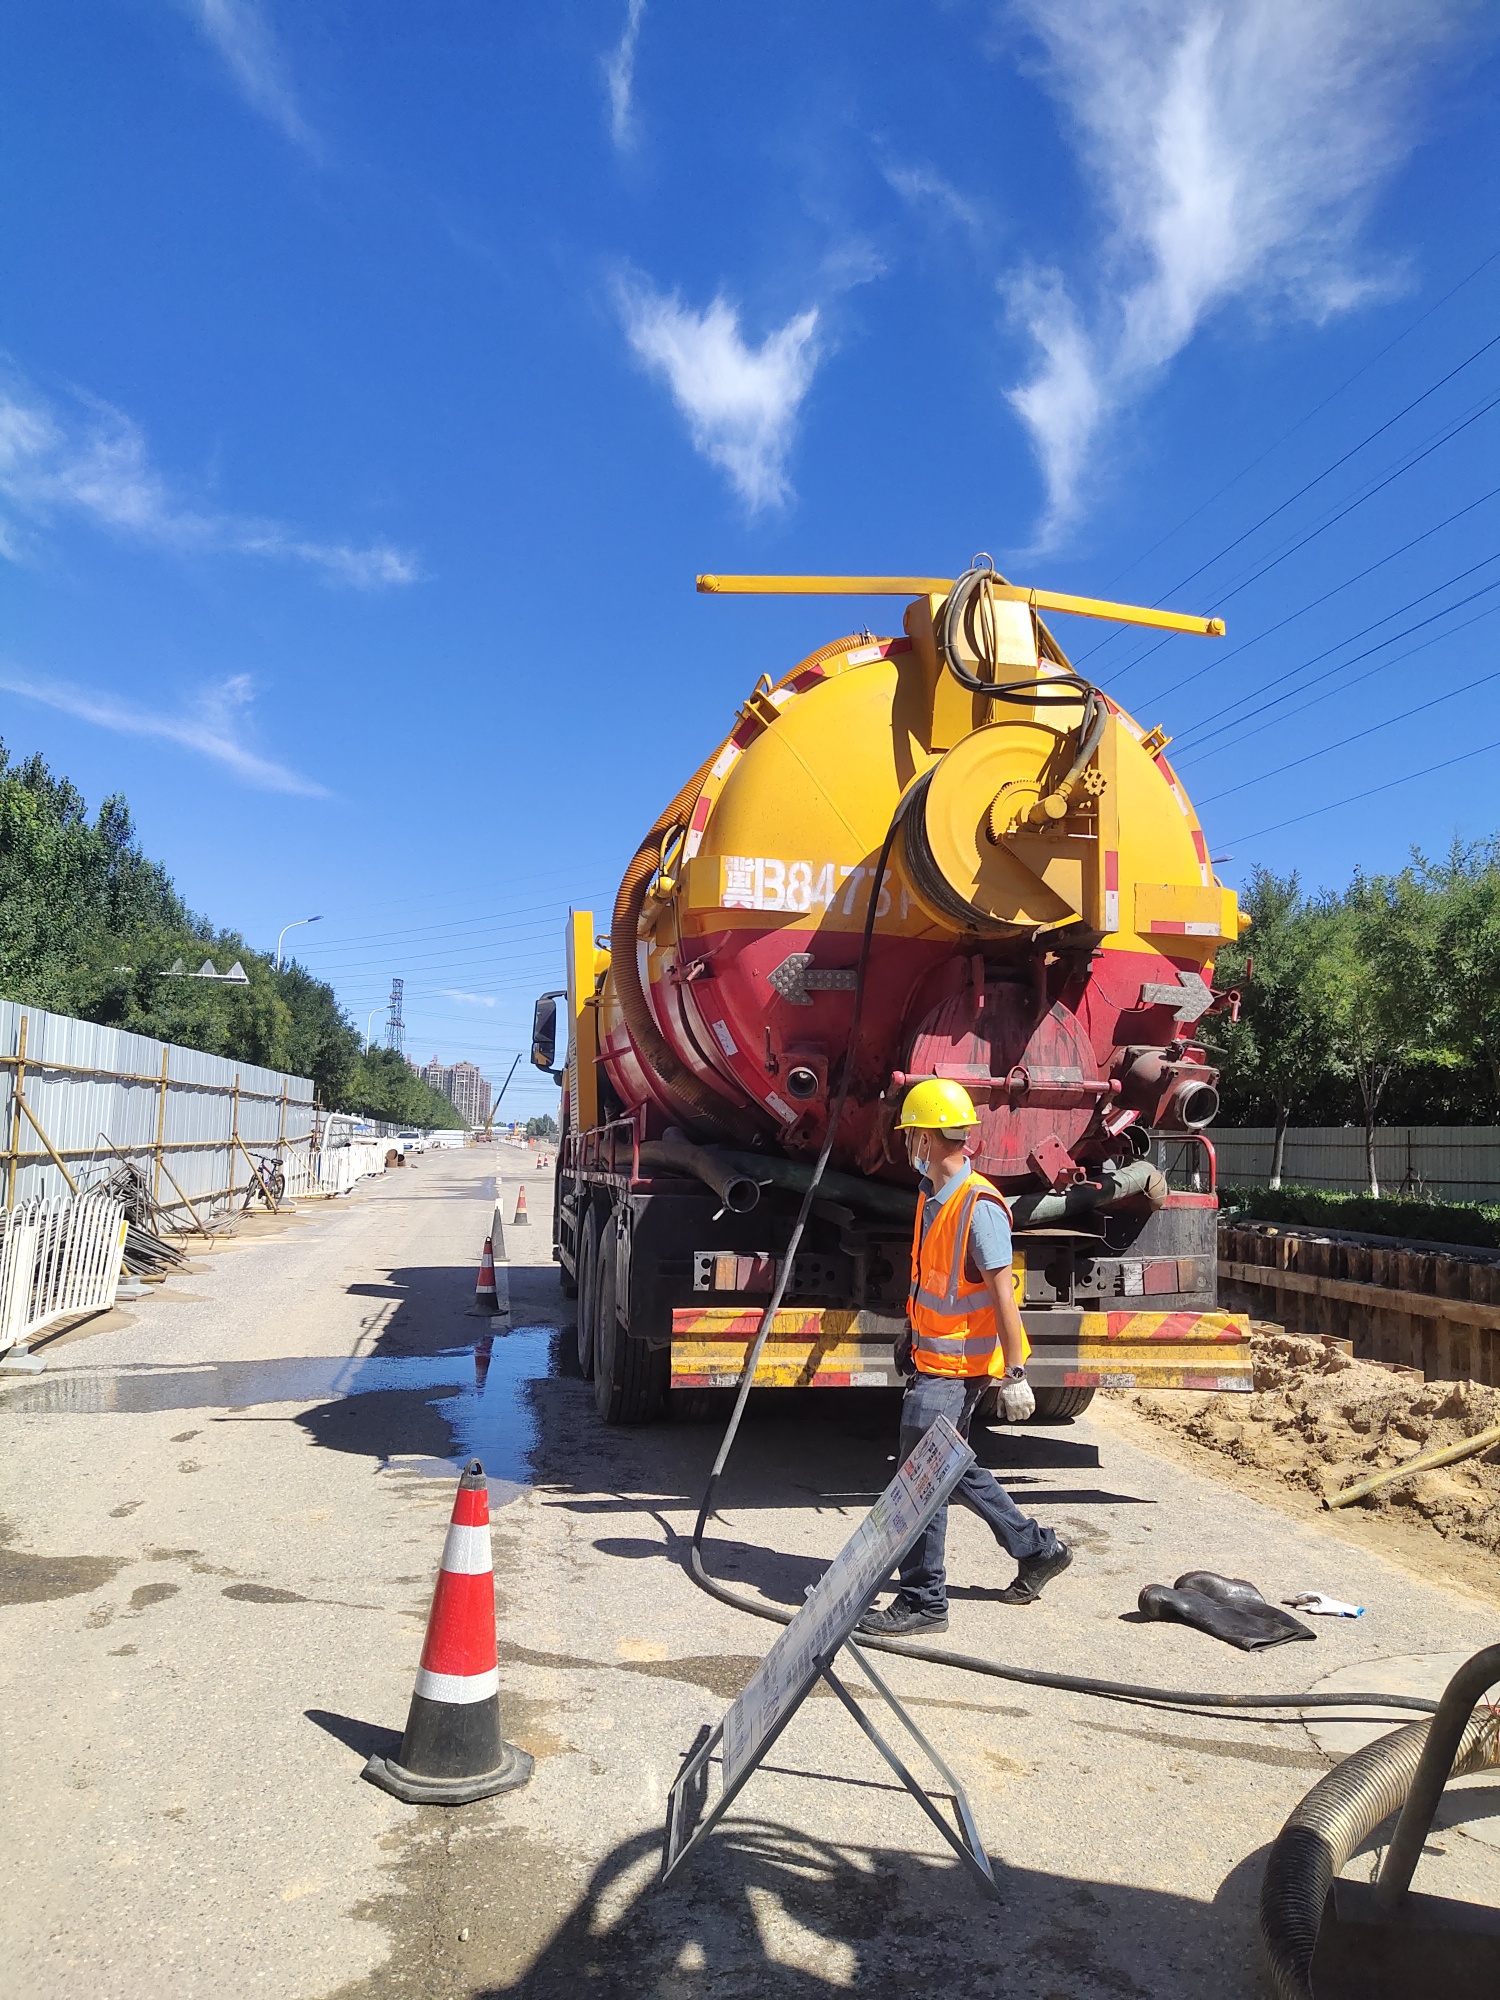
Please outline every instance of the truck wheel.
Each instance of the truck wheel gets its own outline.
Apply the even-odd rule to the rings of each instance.
[[[1036,1409],[1033,1421],[1046,1422],[1072,1418],[1082,1413],[1094,1399],[1096,1391],[1093,1387],[1038,1387],[1034,1389]]]
[[[634,1425],[650,1421],[659,1411],[671,1358],[664,1350],[652,1350],[644,1340],[630,1338],[618,1320],[616,1242],[613,1224],[606,1218],[598,1244],[593,1317],[595,1398],[599,1414],[606,1424]]]
[[[578,1279],[576,1336],[579,1371],[585,1380],[594,1374],[595,1354],[595,1299],[600,1231],[600,1214],[598,1204],[591,1201],[584,1220],[578,1255]]]

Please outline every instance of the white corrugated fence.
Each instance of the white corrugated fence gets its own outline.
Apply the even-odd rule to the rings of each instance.
[[[286,1161],[309,1150],[316,1122],[312,1081],[13,1002],[0,1000],[0,1148],[6,1163],[4,1204],[84,1190],[102,1180],[125,1157],[142,1170],[158,1209],[184,1224],[233,1206],[252,1181],[251,1155]]]

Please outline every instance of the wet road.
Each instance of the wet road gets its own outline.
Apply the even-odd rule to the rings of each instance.
[[[0,1388],[0,1673],[4,1678],[4,1858],[10,1984],[38,2000],[70,1995],[533,1996],[909,1994],[914,1986],[1045,2000],[1261,1994],[1253,1914],[1266,1841],[1330,1760],[1303,1726],[1125,1708],[898,1662],[891,1677],[965,1782],[1002,1879],[1002,1903],[984,1903],[831,1698],[809,1700],[700,1862],[666,1893],[653,1890],[666,1789],[701,1723],[718,1721],[774,1633],[694,1590],[677,1561],[718,1436],[710,1427],[605,1432],[565,1358],[572,1315],[549,1260],[550,1180],[500,1148],[435,1156],[264,1237],[215,1252],[123,1324],[58,1347],[47,1373]],[[1076,1543],[1076,1566],[1032,1611],[992,1603],[1010,1573],[968,1515],[950,1535],[955,1648],[1106,1676],[1201,1687],[1300,1688],[1365,1663],[1473,1649],[1494,1639],[1494,1606],[1436,1586],[1152,1455],[1102,1417],[982,1442],[1018,1498]],[[526,1791],[455,1811],[407,1808],[359,1780],[364,1756],[396,1745],[459,1461],[476,1451],[492,1477],[505,1727],[539,1761]],[[764,1601],[794,1606],[889,1476],[895,1410],[877,1395],[780,1399],[752,1413],[731,1470],[712,1566]],[[1141,1585],[1199,1565],[1253,1577],[1270,1597],[1318,1587],[1368,1604],[1367,1618],[1259,1657],[1126,1617]],[[1423,1862],[1422,1887],[1500,1899],[1500,1787],[1479,1785]],[[524,1177],[533,1223],[508,1235],[512,1334],[466,1314],[499,1163],[508,1213]]]

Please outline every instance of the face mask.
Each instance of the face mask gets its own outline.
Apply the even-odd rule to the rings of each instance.
[[[919,1175],[927,1176],[929,1169],[929,1155],[925,1136],[919,1132],[914,1132],[908,1135],[907,1146],[909,1162]]]

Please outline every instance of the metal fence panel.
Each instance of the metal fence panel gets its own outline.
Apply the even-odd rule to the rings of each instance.
[[[6,1164],[5,1203],[69,1192],[68,1174],[81,1190],[96,1183],[125,1155],[144,1170],[160,1207],[189,1221],[189,1205],[204,1217],[233,1203],[251,1181],[247,1153],[272,1154],[283,1160],[310,1147],[316,1118],[311,1081],[16,1003],[0,1000],[0,1145]]]
[[[7,1352],[60,1319],[79,1313],[106,1310],[115,1303],[124,1239],[122,1205],[99,1193],[82,1196],[35,1197],[0,1215],[0,1353]]]
[[[1376,1164],[1382,1192],[1488,1202],[1500,1201],[1500,1128],[1428,1127],[1378,1127],[1376,1137]],[[1343,1192],[1363,1192],[1367,1187],[1363,1130],[1356,1127],[1287,1129],[1282,1178],[1285,1183]],[[1220,1182],[1256,1187],[1269,1185],[1274,1136],[1272,1128],[1213,1129],[1209,1134],[1217,1154]]]

